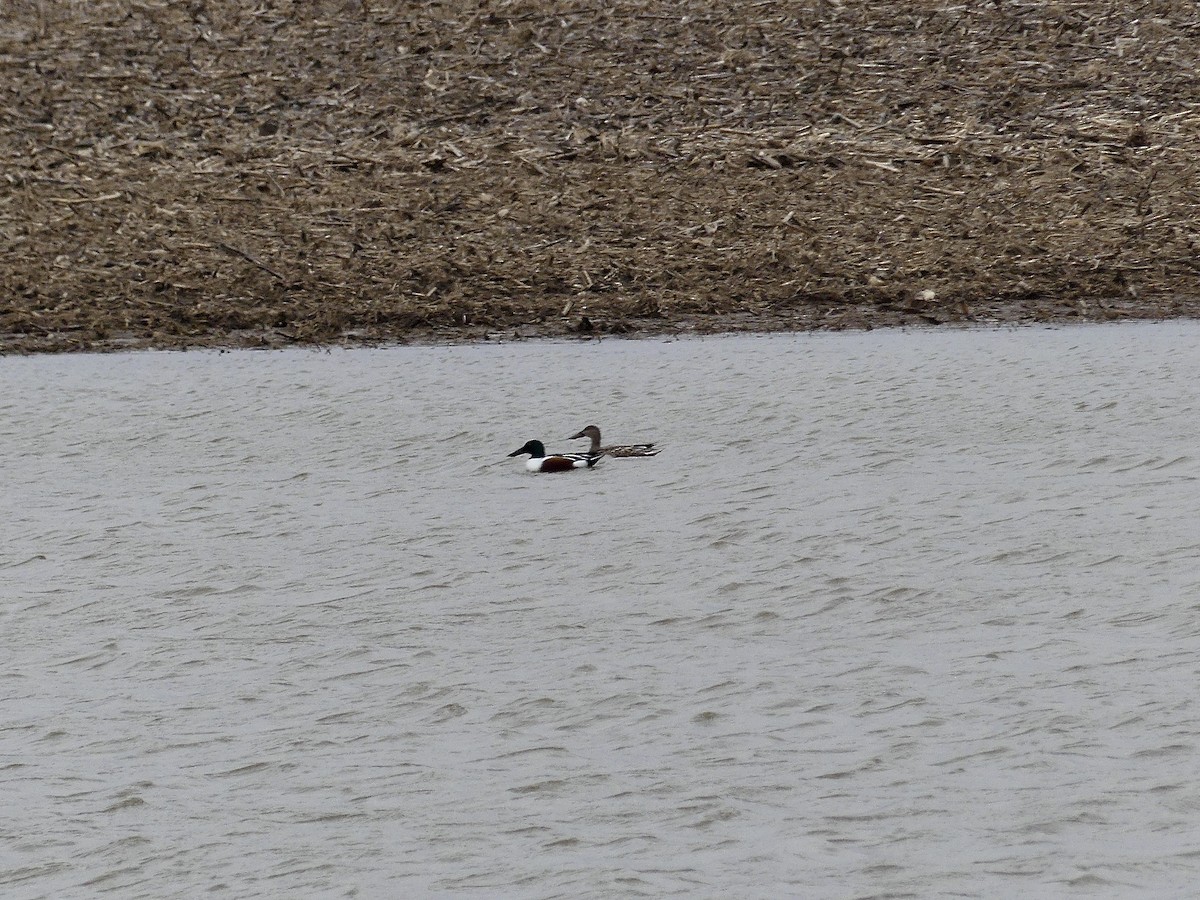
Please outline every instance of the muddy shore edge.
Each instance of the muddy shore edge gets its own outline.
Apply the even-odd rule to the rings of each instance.
[[[751,4],[510,0],[439,3],[105,0],[87,3],[16,0],[0,29],[0,354],[157,348],[323,345],[860,328],[1200,317],[1200,15],[1193,3],[1159,2]]]

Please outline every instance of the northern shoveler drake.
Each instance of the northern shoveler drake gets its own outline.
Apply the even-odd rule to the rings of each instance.
[[[546,454],[543,442],[536,440],[530,440],[519,449],[507,455],[513,457],[528,453],[530,457],[525,463],[527,471],[549,473],[564,472],[579,468],[591,468],[601,459],[601,455],[589,453]]]
[[[571,440],[588,438],[592,441],[588,454],[595,455],[605,455],[616,458],[646,457],[653,456],[659,453],[661,449],[650,443],[615,445],[601,447],[601,433],[598,427],[594,425],[589,425],[570,438]]]

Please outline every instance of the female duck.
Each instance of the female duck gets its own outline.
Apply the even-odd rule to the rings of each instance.
[[[653,456],[659,453],[661,449],[656,447],[651,443],[616,445],[601,447],[601,434],[599,428],[594,425],[589,425],[571,438],[572,440],[586,438],[591,439],[591,445],[587,455],[605,455],[616,458],[645,457]]]
[[[527,470],[531,472],[553,473],[570,471],[577,468],[591,468],[600,460],[601,454],[557,454],[547,455],[543,443],[537,440],[530,440],[520,448],[507,456],[514,457],[528,453],[530,457],[525,463]]]

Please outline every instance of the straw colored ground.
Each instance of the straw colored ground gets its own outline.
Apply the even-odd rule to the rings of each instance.
[[[915,323],[1043,321],[1196,315],[1200,195],[1200,13],[1193,2],[868,0],[730,3],[726,0],[449,0],[418,3],[357,0],[7,0],[0,30],[0,349],[11,351],[250,345],[738,329],[833,328]]]

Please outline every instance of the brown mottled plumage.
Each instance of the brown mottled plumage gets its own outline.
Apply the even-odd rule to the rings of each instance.
[[[571,437],[572,440],[587,438],[591,440],[591,446],[588,453],[620,458],[649,457],[657,454],[662,450],[651,443],[601,446],[601,433],[598,427],[594,425],[589,425]]]

